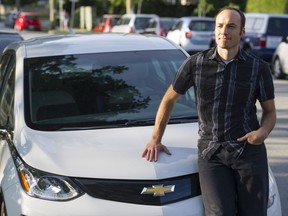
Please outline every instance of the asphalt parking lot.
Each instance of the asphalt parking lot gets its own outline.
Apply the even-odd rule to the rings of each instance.
[[[277,122],[275,127],[266,142],[267,149],[269,161],[272,170],[275,176],[278,186],[281,200],[282,208],[282,216],[288,216],[288,189],[287,185],[288,179],[288,150],[287,146],[288,142],[288,79],[285,80],[274,80],[275,88],[275,100],[277,112]]]

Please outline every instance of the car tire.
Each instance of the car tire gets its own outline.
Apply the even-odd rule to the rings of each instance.
[[[2,197],[0,200],[0,216],[7,216],[6,210],[5,203]]]
[[[278,57],[274,60],[273,65],[273,69],[272,67],[273,73],[275,78],[279,79],[283,79],[285,78],[285,74],[283,72],[280,60]]]
[[[246,40],[242,42],[241,45],[242,49],[247,52],[248,52],[248,53],[252,51],[251,45],[249,40]]]

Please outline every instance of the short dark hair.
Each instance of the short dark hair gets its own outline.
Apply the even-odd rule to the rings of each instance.
[[[229,7],[225,7],[221,9],[220,9],[216,16],[217,17],[222,11],[227,10],[232,10],[237,12],[240,16],[241,29],[242,28],[246,27],[245,26],[246,19],[244,13],[240,10],[237,8]]]

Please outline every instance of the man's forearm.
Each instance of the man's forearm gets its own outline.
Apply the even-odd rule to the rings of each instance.
[[[161,142],[162,137],[164,133],[166,126],[168,123],[174,108],[175,103],[179,96],[173,89],[171,85],[166,92],[161,102],[156,116],[154,130],[152,135],[152,139],[156,140],[157,142]]]
[[[274,127],[276,123],[276,113],[274,100],[270,100],[261,104],[262,108],[261,126],[261,128],[265,130],[267,133],[267,137]]]
[[[266,130],[268,134],[271,132],[274,127],[276,123],[276,113],[275,111],[272,111],[268,112],[263,112],[261,120],[261,128],[262,128]]]

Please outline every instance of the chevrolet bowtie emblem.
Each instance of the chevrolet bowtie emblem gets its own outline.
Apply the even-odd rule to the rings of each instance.
[[[144,187],[141,193],[142,194],[153,194],[155,196],[165,196],[165,192],[166,193],[174,192],[175,186],[176,185],[169,185],[165,186],[161,185],[152,185],[152,187],[147,187],[149,188]]]

